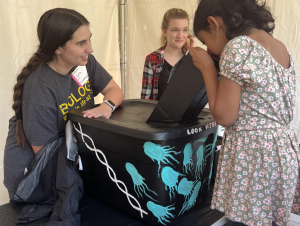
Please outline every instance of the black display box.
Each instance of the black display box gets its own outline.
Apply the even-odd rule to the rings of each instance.
[[[82,111],[92,107],[87,107],[71,111],[68,117],[73,122],[79,150],[83,165],[82,174],[85,190],[88,194],[109,204],[151,225],[167,225],[188,211],[198,202],[203,202],[207,195],[212,175],[214,148],[217,136],[217,125],[208,109],[203,109],[196,119],[190,120],[180,123],[163,124],[155,123],[146,123],[158,102],[149,100],[125,100],[113,113],[110,119],[99,118],[95,119],[82,118]]]

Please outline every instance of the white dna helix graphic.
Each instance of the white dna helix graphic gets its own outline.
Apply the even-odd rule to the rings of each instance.
[[[117,187],[127,196],[128,201],[132,207],[140,212],[141,216],[142,219],[144,214],[148,215],[148,213],[142,209],[140,204],[137,199],[130,194],[128,192],[126,185],[121,181],[116,178],[116,175],[112,168],[109,166],[105,155],[104,154],[101,150],[97,149],[96,148],[92,139],[87,135],[82,132],[81,124],[79,123],[78,122],[79,128],[80,130],[77,129],[74,123],[73,122],[73,126],[76,131],[81,134],[82,141],[83,141],[88,149],[95,152],[96,156],[100,163],[106,166],[108,174],[111,180],[116,183]],[[91,141],[93,148],[91,147],[85,142],[84,137],[86,137]],[[101,154],[104,160],[104,161],[101,160],[98,154],[98,153]],[[136,202],[137,206],[132,203],[131,200],[132,199]],[[119,184],[123,185],[124,188],[122,188]]]

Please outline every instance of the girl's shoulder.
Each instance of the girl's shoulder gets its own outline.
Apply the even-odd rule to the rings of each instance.
[[[231,61],[235,59],[236,58],[242,59],[245,56],[249,55],[250,52],[252,48],[251,45],[250,41],[247,36],[239,36],[232,39],[226,44],[220,57],[220,63],[227,60]],[[240,62],[240,60],[237,61]]]
[[[266,54],[264,49],[263,47],[262,49],[260,44],[254,40],[248,37],[249,36],[238,36],[232,39],[228,42],[224,48],[222,53],[220,59],[227,59],[230,55],[230,58],[236,58],[247,59],[252,53],[252,55],[257,57]],[[263,53],[263,54],[260,53],[264,52]]]
[[[247,50],[245,51],[243,51],[248,53],[250,51],[247,51],[248,50],[262,52],[266,52],[267,50],[259,43],[255,40],[247,36],[243,35],[242,36],[238,36],[232,39],[228,42],[224,48],[223,53],[228,51],[232,51],[233,49],[238,50],[236,49],[241,49]]]
[[[225,47],[222,53],[221,58],[225,58],[229,55],[233,57],[238,57],[245,59],[253,58],[261,60],[264,59],[268,60],[269,63],[284,70],[294,70],[294,64],[293,59],[288,50],[287,49],[289,56],[290,63],[290,67],[286,69],[279,64],[267,49],[258,42],[255,40],[247,36],[243,35],[244,36],[240,36],[236,37],[228,42]]]
[[[232,49],[245,48],[243,49],[252,48],[254,46],[256,46],[257,42],[253,40],[247,36],[237,36],[229,41],[226,45],[224,49],[225,50]]]

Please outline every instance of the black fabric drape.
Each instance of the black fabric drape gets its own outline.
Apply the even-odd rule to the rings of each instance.
[[[27,205],[22,210],[17,223],[27,223],[42,218],[51,214],[52,213],[50,220],[46,225],[49,226],[75,226],[80,225],[80,215],[77,213],[79,202],[83,195],[83,182],[77,170],[77,163],[78,155],[74,161],[67,159],[67,150],[65,138],[60,138],[45,146],[38,152],[29,168],[25,178],[20,183],[12,202],[27,203]]]

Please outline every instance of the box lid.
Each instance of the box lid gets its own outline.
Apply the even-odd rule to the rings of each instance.
[[[153,100],[133,99],[129,100],[124,100],[122,104],[114,111],[110,119],[101,118],[91,119],[82,117],[82,111],[92,108],[96,106],[88,106],[78,109],[73,110],[68,113],[68,118],[74,122],[77,122],[104,130],[125,135],[147,140],[167,140],[182,137],[206,130],[217,125],[209,110],[204,108],[202,112],[199,115],[197,119],[182,123],[166,124],[150,124],[146,122],[158,102]]]
[[[165,90],[159,101],[154,109],[147,122],[161,123],[162,124],[174,123],[183,122],[195,119],[197,119],[198,116],[208,102],[204,80],[201,72],[194,64],[191,56],[187,52],[174,66],[170,74],[170,81]]]

